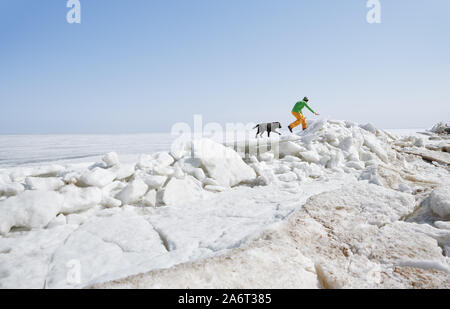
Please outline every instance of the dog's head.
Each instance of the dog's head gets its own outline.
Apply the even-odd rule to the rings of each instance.
[[[275,128],[280,128],[281,130],[282,127],[280,122],[274,122]]]

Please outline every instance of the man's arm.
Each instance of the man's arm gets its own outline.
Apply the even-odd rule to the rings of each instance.
[[[313,114],[318,115],[318,113],[316,113],[306,102],[305,105]]]

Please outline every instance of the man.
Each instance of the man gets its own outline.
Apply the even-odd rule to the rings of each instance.
[[[307,96],[303,100],[296,103],[292,111],[292,113],[297,120],[288,126],[289,129],[292,134],[294,128],[301,124],[302,124],[303,130],[307,130],[307,123],[305,118],[302,112],[303,108],[306,107],[313,113],[316,115],[320,115],[319,114],[313,111],[307,103],[309,100]]]

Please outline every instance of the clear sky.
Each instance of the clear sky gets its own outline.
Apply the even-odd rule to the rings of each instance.
[[[82,24],[67,24],[66,0],[0,0],[0,134],[59,133],[108,133],[169,132],[173,123],[182,121],[192,123],[193,114],[202,114],[205,122],[255,122],[280,121],[286,125],[294,120],[290,111],[296,101],[306,95],[310,97],[311,106],[323,116],[335,119],[346,119],[362,123],[370,122],[380,128],[414,128],[429,127],[439,121],[450,121],[450,0],[380,0],[382,7],[382,24],[367,24],[366,0],[82,0]],[[310,118],[315,118],[308,112],[304,113]]]

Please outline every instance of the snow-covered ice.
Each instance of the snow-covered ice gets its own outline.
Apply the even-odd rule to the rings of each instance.
[[[118,154],[114,152],[109,152],[111,153],[106,154],[102,159],[108,167],[112,167],[117,165],[120,164]]]
[[[144,181],[140,179],[136,179],[128,184],[125,188],[116,195],[115,198],[119,200],[124,204],[133,204],[139,202],[140,199],[147,193],[148,189],[148,187]]]
[[[95,206],[101,203],[102,199],[102,192],[99,188],[93,187],[81,188],[71,184],[66,186],[59,191],[63,195],[64,201],[62,205],[61,213],[67,214],[74,213],[81,211],[86,210]]]
[[[437,214],[441,217],[444,218],[448,218],[450,215],[450,186],[441,186],[434,190],[433,190],[429,197],[429,204],[433,212]]]
[[[199,159],[203,168],[204,168],[206,175],[216,180],[221,186],[234,186],[243,182],[252,181],[256,176],[255,171],[244,162],[238,154],[231,149],[207,139],[203,139],[199,140],[194,140],[191,145],[194,154],[194,158]]]
[[[65,183],[60,179],[56,177],[38,178],[40,177],[27,177],[25,180],[25,184],[29,189],[34,190],[54,191],[59,189],[63,187]]]
[[[117,178],[116,174],[112,171],[107,169],[99,168],[101,167],[97,167],[92,170],[87,171],[83,174],[82,175],[80,179],[81,184],[85,186],[93,186],[97,187],[102,188],[109,184],[113,182],[115,178]]]
[[[381,130],[370,124],[359,125],[348,121],[317,120],[305,132],[223,145],[207,139],[185,140],[170,148],[156,149],[154,154],[137,151],[131,156],[111,147],[100,153],[89,155],[94,161],[61,161],[38,165],[5,166],[0,172],[0,288],[80,288],[84,287],[195,288],[449,288],[450,214],[450,171],[446,156],[450,141],[445,134],[416,130]],[[69,280],[73,265],[78,265],[79,280]]]
[[[5,145],[5,147],[0,147],[0,168],[31,166],[46,164],[50,162],[61,164],[77,163],[91,161],[100,161],[106,153],[115,152],[120,156],[121,163],[135,162],[141,154],[151,153],[161,151],[169,151],[174,138],[171,134],[115,134],[113,135],[0,135],[0,145]]]
[[[174,177],[170,180],[162,193],[163,195],[163,201],[165,205],[183,204],[197,201],[202,200],[206,193],[202,189],[201,183],[191,176],[187,176],[183,179],[178,179]]]
[[[27,191],[0,202],[0,234],[7,234],[13,227],[22,228],[43,228],[60,213],[64,199],[60,193],[51,191],[37,191]]]

